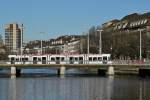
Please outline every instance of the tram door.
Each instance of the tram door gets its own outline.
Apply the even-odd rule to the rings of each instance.
[[[56,57],[56,64],[60,64],[60,57]]]
[[[42,64],[46,64],[46,57],[42,57]]]
[[[15,64],[15,59],[16,58],[12,57],[11,57],[10,61],[11,59],[11,64]]]
[[[69,60],[70,64],[74,64],[74,60],[73,57],[70,57]]]
[[[33,57],[33,64],[37,64],[37,57]]]

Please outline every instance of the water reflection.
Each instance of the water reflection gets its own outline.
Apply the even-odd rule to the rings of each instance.
[[[119,77],[121,78],[116,78],[114,81],[114,91],[116,91],[112,94],[113,100],[149,100],[150,96],[149,94],[150,92],[150,86],[147,84],[150,84],[150,80],[149,78],[145,79],[137,78],[129,77],[123,78]]]
[[[0,100],[148,100],[150,97],[148,94],[150,93],[149,85],[150,81],[149,79],[143,79],[135,78],[129,77],[131,78],[117,77],[66,77],[62,78],[58,77],[38,77],[29,78],[26,77],[22,78],[18,78],[14,79],[6,78],[1,78],[0,83]]]
[[[150,89],[149,85],[150,83],[149,79],[140,79],[139,82],[139,100],[149,100],[150,97],[149,92],[150,94],[150,90],[149,87]]]
[[[8,100],[17,100],[17,93],[16,88],[17,90],[16,83],[16,78],[14,77],[10,79],[8,87]]]

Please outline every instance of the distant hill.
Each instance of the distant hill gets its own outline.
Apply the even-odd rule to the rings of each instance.
[[[128,15],[122,18],[121,21],[126,20],[131,21],[135,21],[141,19],[150,18],[150,12],[142,14],[135,13]]]

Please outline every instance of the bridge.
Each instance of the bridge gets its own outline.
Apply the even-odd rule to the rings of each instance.
[[[119,71],[124,70],[125,70],[130,73],[130,71],[134,71],[139,74],[141,75],[145,75],[145,73],[150,73],[150,61],[144,61],[144,62],[142,61],[138,62],[140,61],[126,60],[118,60],[114,61],[111,61],[114,63],[110,64],[22,64],[24,63],[20,64],[7,64],[3,62],[3,64],[1,61],[0,66],[0,68],[3,69],[10,69],[11,71],[10,70],[10,75],[15,76],[20,75],[21,69],[30,69],[41,68],[39,69],[48,68],[54,68],[58,70],[59,71],[57,71],[59,75],[65,75],[67,69],[93,69],[97,70],[97,73],[100,74],[105,71],[107,75],[114,75],[119,69]]]

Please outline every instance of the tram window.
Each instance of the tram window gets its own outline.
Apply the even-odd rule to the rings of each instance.
[[[55,58],[53,57],[52,56],[51,61],[55,61]]]
[[[79,57],[79,60],[83,60],[83,57]]]
[[[103,60],[107,60],[107,57],[105,56],[104,55]]]
[[[89,61],[92,61],[92,57],[89,57]]]
[[[93,61],[97,61],[97,57],[93,57]]]
[[[73,60],[73,57],[68,58],[71,60]]]
[[[102,57],[98,57],[98,60],[101,61],[102,59]]]
[[[38,61],[41,61],[41,58],[38,58]]]
[[[28,58],[25,58],[25,61],[28,61]]]
[[[16,61],[19,61],[19,58],[16,58]]]
[[[108,60],[110,60],[110,57],[108,57]]]
[[[64,61],[64,57],[61,57],[61,61]]]
[[[37,60],[37,57],[33,57],[33,60]]]
[[[56,57],[56,60],[59,61],[60,59],[60,57]]]
[[[73,58],[76,60],[74,61],[78,61],[78,57]]]

